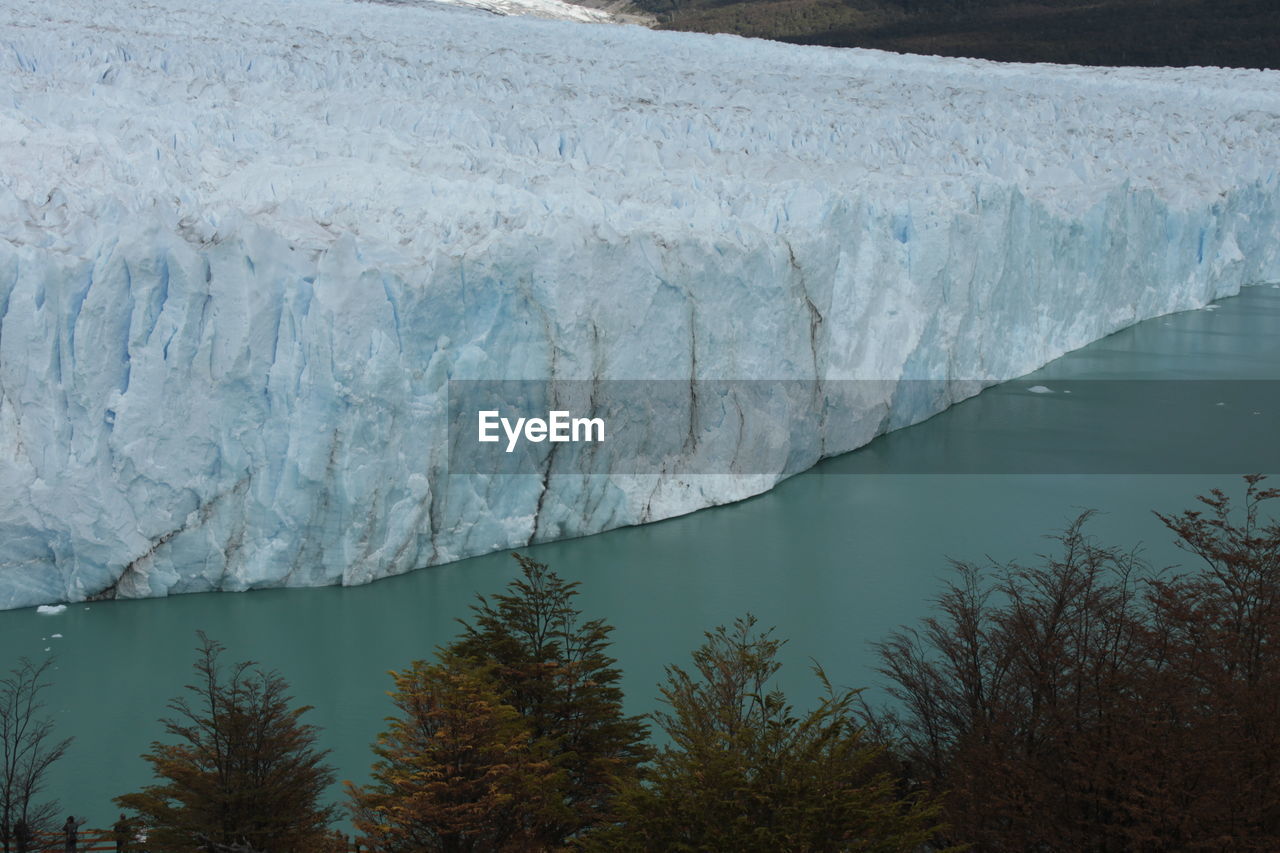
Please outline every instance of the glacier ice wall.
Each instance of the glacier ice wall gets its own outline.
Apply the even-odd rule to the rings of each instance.
[[[0,609],[64,600],[292,585],[352,584],[478,553],[671,516],[764,491],[781,478],[948,405],[950,398],[870,400],[865,417],[759,421],[787,439],[771,474],[751,476],[459,477],[445,471],[445,396],[449,378],[959,379],[953,397],[1026,372],[1065,352],[1147,317],[1202,305],[1254,281],[1280,280],[1280,74],[1221,70],[1119,70],[989,64],[485,16],[465,11],[316,0],[154,1],[101,0],[92,16],[71,0],[9,0],[0,13]]]

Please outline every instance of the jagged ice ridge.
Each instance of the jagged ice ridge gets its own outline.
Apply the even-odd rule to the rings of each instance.
[[[658,519],[753,495],[816,462],[1144,318],[1203,305],[1253,282],[1279,280],[1280,74],[1221,70],[1117,70],[1005,65],[492,16],[459,9],[315,0],[101,0],[9,0],[0,13],[0,609],[94,598],[292,585],[353,584],[474,554]],[[816,419],[789,407],[754,414],[738,433],[724,427],[723,400],[690,400],[709,432],[695,453],[725,454],[769,431],[784,447],[749,476],[448,476],[444,413],[448,378],[960,379],[941,396],[886,395],[847,417]]]

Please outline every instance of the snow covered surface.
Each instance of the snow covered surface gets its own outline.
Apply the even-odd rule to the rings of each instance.
[[[608,12],[576,5],[560,0],[367,0],[397,6],[429,6],[435,4],[463,6],[498,15],[523,15],[555,20],[603,23],[617,21],[616,17]]]
[[[1201,306],[1250,282],[1280,280],[1280,74],[1221,70],[1105,70],[941,60],[489,15],[456,8],[309,0],[99,0],[6,0],[0,25],[0,606],[223,589],[358,582],[487,551],[662,518],[761,492],[783,477],[1120,328],[1156,314]],[[726,431],[726,400],[690,399],[691,416],[709,432],[690,454],[733,454],[767,432],[783,446],[750,476],[449,476],[445,469],[448,378],[961,379],[940,395],[886,393],[857,412],[818,418],[782,399],[774,410],[746,412]]]

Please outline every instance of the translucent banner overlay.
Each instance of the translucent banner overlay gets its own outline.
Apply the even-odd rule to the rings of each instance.
[[[775,475],[796,473],[827,457],[862,448],[823,467],[829,473],[976,474],[1230,474],[1280,471],[1280,380],[1054,380],[1015,380],[994,386],[979,380],[824,381],[778,380],[597,380],[515,381],[459,380],[449,382],[449,473],[519,475]],[[926,420],[930,422],[916,429],[899,429]]]

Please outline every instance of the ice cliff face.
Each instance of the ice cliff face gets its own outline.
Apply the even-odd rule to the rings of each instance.
[[[131,1],[9,0],[0,13],[0,609],[64,600],[287,585],[350,584],[482,552],[670,516],[757,493],[824,456],[857,447],[881,430],[924,418],[973,385],[941,398],[884,397],[859,417],[753,420],[786,438],[772,473],[753,476],[484,477],[447,475],[444,412],[449,378],[1010,378],[1142,318],[1201,305],[1253,281],[1280,279],[1280,74],[1221,70],[1147,71],[996,65],[487,16],[466,11],[313,0]]]

